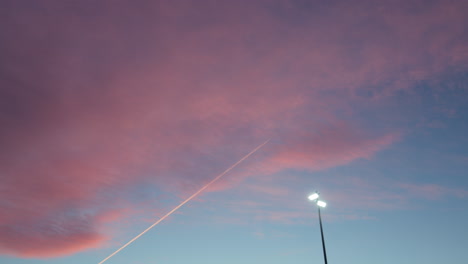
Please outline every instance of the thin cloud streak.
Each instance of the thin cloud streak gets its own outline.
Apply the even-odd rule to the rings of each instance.
[[[166,214],[159,219],[154,223],[138,235],[125,244],[107,257],[97,264],[101,264],[103,263],[122,250],[157,225],[176,211],[191,200],[197,196],[210,186],[221,178],[238,165],[265,145],[271,140],[269,139],[265,141],[265,142],[258,146],[249,153],[242,158],[212,180],[197,191]]]

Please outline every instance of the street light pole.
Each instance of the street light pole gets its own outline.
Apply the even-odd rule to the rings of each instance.
[[[319,221],[320,227],[321,236],[323,252],[325,264],[328,264],[326,252],[324,237],[322,223],[321,215],[321,211],[320,208],[322,207],[326,207],[326,203],[325,202],[318,199],[319,198],[319,194],[316,192],[315,192],[308,197],[308,199],[315,202],[318,208]]]
[[[323,231],[322,224],[321,215],[320,206],[318,206],[318,210],[319,220],[320,226],[321,236],[323,251],[324,258],[325,264],[328,264],[327,260],[326,249],[325,244]]]

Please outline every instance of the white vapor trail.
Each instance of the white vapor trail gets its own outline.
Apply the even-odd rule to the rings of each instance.
[[[202,192],[212,184],[218,180],[239,164],[261,148],[271,140],[269,139],[254,149],[249,153],[216,177],[200,189],[167,213],[146,229],[138,235],[122,246],[114,252],[97,264],[101,264],[103,263],[122,250],[151,229],[173,213],[185,204],[191,200]]]

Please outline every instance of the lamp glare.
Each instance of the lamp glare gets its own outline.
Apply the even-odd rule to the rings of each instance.
[[[307,198],[312,201],[318,199],[319,196],[318,193],[314,193],[312,194]]]
[[[322,201],[317,201],[317,205],[321,207],[326,207],[327,203],[326,205],[326,202]]]

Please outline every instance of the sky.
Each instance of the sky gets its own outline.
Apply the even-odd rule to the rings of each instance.
[[[0,23],[0,264],[98,263],[265,141],[271,140],[202,193],[109,260],[105,264],[181,263],[269,263],[323,263],[317,208],[306,196],[317,190],[328,206],[321,210],[328,262],[355,264],[465,263],[468,244],[468,37],[468,0],[327,0],[98,0],[20,0],[1,0]]]

